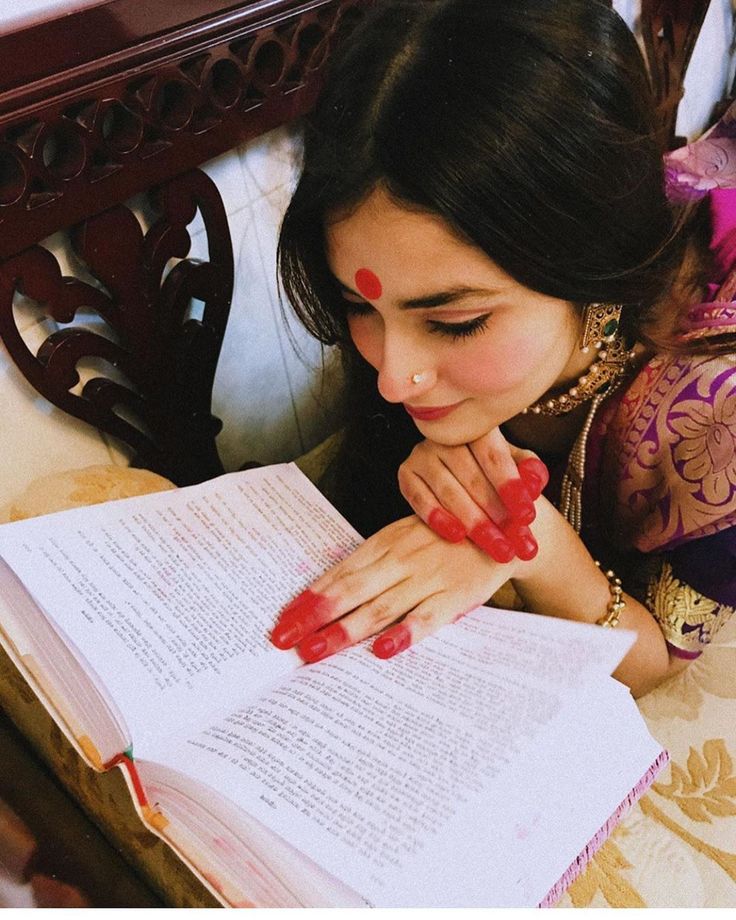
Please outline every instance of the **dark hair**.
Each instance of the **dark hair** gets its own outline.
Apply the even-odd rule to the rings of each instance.
[[[646,71],[633,35],[604,0],[393,0],[377,3],[334,56],[327,85],[305,128],[303,172],[283,221],[279,245],[279,265],[284,290],[306,328],[325,343],[342,343],[355,370],[342,299],[325,260],[324,223],[356,206],[379,184],[401,205],[438,215],[462,238],[479,247],[513,278],[538,292],[574,302],[603,301],[624,303],[622,325],[629,338],[638,338],[683,260],[684,240],[664,193],[662,153]],[[373,412],[385,429],[392,409],[374,402]],[[371,376],[357,361],[359,377]]]

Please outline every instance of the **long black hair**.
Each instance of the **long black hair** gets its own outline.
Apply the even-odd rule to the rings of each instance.
[[[283,222],[279,244],[279,267],[284,290],[305,327],[324,343],[342,345],[350,375],[349,430],[338,501],[364,531],[371,531],[402,510],[391,472],[419,436],[404,412],[383,402],[375,391],[375,374],[358,358],[348,338],[344,302],[326,264],[324,230],[328,221],[346,214],[380,184],[399,205],[440,216],[458,236],[480,248],[509,275],[535,291],[580,304],[591,301],[623,303],[622,328],[631,339],[640,337],[683,259],[683,237],[664,193],[662,153],[646,70],[632,33],[603,0],[379,0],[333,57],[327,86],[305,127],[303,171]]]

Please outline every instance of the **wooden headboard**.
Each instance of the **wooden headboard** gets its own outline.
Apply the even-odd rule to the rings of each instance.
[[[221,424],[211,413],[212,385],[232,296],[233,258],[226,215],[216,185],[196,167],[230,148],[303,114],[314,103],[330,51],[372,0],[253,0],[237,3],[220,0],[103,0],[95,5],[0,36],[0,335],[13,361],[36,390],[55,405],[133,447],[136,463],[184,485],[223,472],[214,441]],[[685,69],[709,0],[642,0],[642,29],[665,134],[671,141]],[[21,294],[62,327],[48,336],[38,351],[30,351],[19,331],[12,303]],[[82,277],[63,276],[56,258],[41,242],[60,229],[69,233],[74,251],[86,269]],[[190,239],[187,229],[198,210],[205,224],[209,253],[206,263],[188,259]],[[145,235],[126,202],[145,194],[155,217]],[[90,357],[104,368],[77,392],[79,362]],[[105,334],[79,324],[78,315],[92,312],[104,319]]]

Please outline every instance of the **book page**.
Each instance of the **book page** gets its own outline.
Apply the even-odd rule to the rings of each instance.
[[[525,614],[481,608],[393,659],[380,662],[363,645],[297,671],[263,699],[237,709],[210,725],[205,731],[166,741],[152,756],[229,795],[232,800],[377,906],[395,904],[401,890],[410,901],[418,895],[409,870],[422,864],[423,853],[437,840],[452,853],[451,832],[462,835],[460,816],[505,793],[511,776],[544,729],[553,724],[595,676],[600,680],[601,663],[614,668],[633,641],[633,635]]]
[[[189,724],[227,699],[240,699],[298,665],[297,655],[276,650],[266,639],[280,608],[322,572],[328,562],[339,560],[360,542],[360,538],[294,465],[281,465],[224,476],[202,485],[68,511],[0,527],[0,552],[56,627],[80,649],[125,718],[136,745],[163,725]]]

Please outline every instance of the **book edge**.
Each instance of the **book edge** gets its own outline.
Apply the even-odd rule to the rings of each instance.
[[[663,749],[641,778],[579,854],[543,899],[537,906],[541,908],[552,907],[559,899],[573,882],[585,869],[596,853],[610,836],[625,814],[649,789],[658,773],[670,761],[669,752]]]

